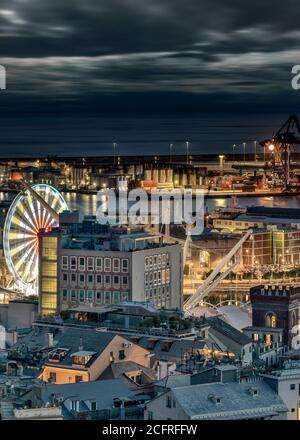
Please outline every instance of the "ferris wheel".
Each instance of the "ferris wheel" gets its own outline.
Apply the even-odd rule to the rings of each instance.
[[[63,197],[56,189],[49,185],[45,184],[38,184],[31,187],[24,185],[25,189],[19,193],[13,201],[7,214],[4,226],[3,239],[3,248],[7,266],[15,281],[16,286],[24,292],[36,292],[38,272],[38,234],[41,229],[47,229],[58,226],[58,214],[64,210],[69,209]]]

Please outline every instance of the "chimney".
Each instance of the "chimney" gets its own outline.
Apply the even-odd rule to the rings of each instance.
[[[78,350],[81,351],[83,350],[83,340],[81,336],[80,339]]]

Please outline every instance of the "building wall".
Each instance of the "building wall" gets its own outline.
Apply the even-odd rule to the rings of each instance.
[[[110,364],[111,354],[112,352],[116,363],[128,361],[132,361],[137,363],[150,369],[150,352],[140,347],[136,344],[131,343],[125,339],[117,335],[113,340],[105,349],[101,354],[95,361],[89,369],[90,373],[90,380],[93,381],[97,380],[98,378]],[[122,360],[119,359],[119,350],[124,350],[125,354],[125,358]],[[130,346],[128,347],[124,347],[124,343]]]
[[[145,411],[144,418],[146,421],[153,417],[153,420],[189,420],[189,417],[174,398],[172,391],[170,390],[148,403]],[[172,402],[172,408],[167,408],[167,400],[169,396]],[[173,406],[175,401],[175,407]]]
[[[113,251],[103,251],[80,249],[61,249],[59,257],[58,283],[59,301],[59,310],[72,306],[87,303],[98,305],[119,303],[123,301],[148,301],[153,302],[155,306],[169,308],[180,308],[182,304],[182,257],[181,246],[177,244],[127,252]],[[160,267],[153,265],[151,270],[146,264],[147,258],[166,260],[166,264]],[[87,270],[88,257],[95,259],[94,270]],[[102,258],[102,270],[96,270],[96,258]],[[79,258],[85,258],[85,270],[79,269]],[[105,259],[111,259],[111,270],[105,270]],[[71,269],[70,263],[73,256],[77,260],[76,269]],[[128,269],[123,271],[123,260],[127,261]],[[114,270],[114,263],[119,261],[119,270]],[[68,266],[66,269],[63,263],[68,256]],[[111,280],[111,284],[106,284],[106,276]],[[148,279],[151,272],[152,286]],[[92,283],[87,282],[91,275]],[[115,276],[119,283],[114,284]],[[127,284],[122,283],[127,277]],[[157,280],[154,281],[154,274]],[[83,278],[84,282],[79,281]]]
[[[278,394],[284,402],[289,410],[287,414],[287,420],[300,420],[300,374],[299,372],[290,377],[277,377],[265,376],[264,379]]]
[[[61,368],[55,365],[46,365],[43,370],[41,377],[43,381],[48,382],[51,376],[51,372],[56,374],[56,380],[52,382],[56,384],[60,384],[75,383],[76,381],[76,376],[81,376],[81,382],[90,382],[90,376],[88,371],[81,369],[67,367]]]
[[[59,367],[54,364],[45,366],[42,375],[43,380],[47,382],[49,381],[50,373],[56,373],[56,379],[55,383],[57,384],[76,383],[76,376],[82,376],[82,381],[87,382],[92,381],[96,381],[98,378],[111,363],[111,354],[112,352],[116,363],[128,361],[132,361],[148,368],[150,368],[150,352],[141,347],[136,344],[130,342],[117,335],[115,337],[94,361],[90,367],[83,368],[75,365],[63,367]],[[125,358],[122,360],[119,359],[119,351],[124,349]],[[129,346],[124,346],[125,344]]]

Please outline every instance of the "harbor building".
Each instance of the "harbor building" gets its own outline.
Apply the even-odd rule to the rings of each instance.
[[[81,223],[78,213],[64,212],[60,217],[60,227],[49,230],[41,231],[39,235],[39,293],[40,305],[39,312],[41,316],[51,315],[73,306],[87,304],[91,305],[117,304],[123,301],[142,301],[151,302],[156,308],[182,308],[182,252],[180,243],[164,243],[159,235],[152,235],[141,229],[132,229],[125,227],[111,227],[96,223],[95,217],[85,217]]]

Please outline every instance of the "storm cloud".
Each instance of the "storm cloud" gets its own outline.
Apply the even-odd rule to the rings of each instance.
[[[162,97],[160,108],[164,108],[169,99],[170,108],[207,108],[230,103],[244,109],[246,103],[254,108],[265,105],[272,109],[277,102],[289,107],[295,105],[298,99],[297,93],[291,91],[291,67],[300,62],[300,34],[298,21],[299,3],[295,0],[252,1],[247,3],[239,0],[24,0],[0,0],[0,50],[1,62],[7,69],[7,91],[1,97],[0,106],[7,108],[19,101],[25,103],[53,101],[79,103],[89,100],[124,107],[124,97],[132,96],[137,108],[149,107],[149,103]]]

